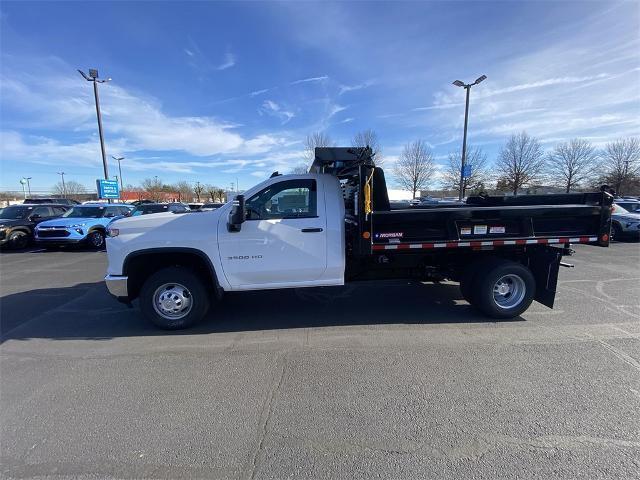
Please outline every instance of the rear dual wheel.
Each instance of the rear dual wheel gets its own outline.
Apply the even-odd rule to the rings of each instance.
[[[519,263],[507,260],[497,259],[486,259],[473,264],[462,274],[460,287],[463,297],[470,303],[488,316],[499,319],[506,319],[515,317],[526,311],[532,302],[535,294],[535,280],[529,268]]]

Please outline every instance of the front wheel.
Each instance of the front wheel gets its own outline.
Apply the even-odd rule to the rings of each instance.
[[[8,238],[8,243],[12,249],[21,249],[26,248],[29,242],[29,238],[26,232],[20,231],[15,231],[10,234]]]
[[[87,238],[87,242],[90,247],[94,249],[100,249],[104,247],[105,243],[105,236],[103,232],[99,230],[94,230],[88,234]]]
[[[535,293],[535,280],[530,270],[522,264],[506,260],[502,260],[494,263],[485,270],[478,272],[474,279],[473,292],[473,305],[490,317],[501,319],[513,318],[524,312],[532,303]]]
[[[206,314],[209,308],[209,292],[200,278],[190,270],[182,267],[169,267],[158,271],[152,275],[144,282],[139,297],[141,312],[160,329],[174,330],[188,328],[202,319]]]

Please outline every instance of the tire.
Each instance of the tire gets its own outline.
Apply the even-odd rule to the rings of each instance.
[[[29,243],[29,237],[27,233],[23,231],[15,231],[10,234],[8,238],[8,242],[9,246],[13,249],[22,249],[27,247]]]
[[[619,224],[615,223],[612,223],[610,234],[610,241],[621,241],[621,239],[623,235],[622,229]]]
[[[167,267],[153,274],[144,282],[139,295],[140,308],[145,317],[160,328],[168,330],[175,330],[188,328],[200,321],[206,314],[210,305],[210,293],[200,278],[189,269],[182,267]]]
[[[498,319],[507,319],[516,317],[525,311],[531,304],[535,295],[535,280],[531,271],[522,264],[506,260],[495,260],[475,276],[473,283],[472,304],[487,316]]]
[[[472,262],[462,271],[459,282],[459,286],[462,296],[468,303],[473,304],[475,301],[473,293],[473,283],[477,272],[487,267],[487,265],[493,265],[498,259],[491,257],[484,257],[486,258],[481,258]]]
[[[89,246],[93,249],[99,250],[105,247],[105,234],[100,230],[94,230],[88,233],[86,241]]]

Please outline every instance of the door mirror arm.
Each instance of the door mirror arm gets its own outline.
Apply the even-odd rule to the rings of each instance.
[[[244,195],[239,194],[234,201],[227,225],[228,231],[231,232],[238,232],[241,230],[241,226],[244,222],[246,218],[246,214],[245,201]]]

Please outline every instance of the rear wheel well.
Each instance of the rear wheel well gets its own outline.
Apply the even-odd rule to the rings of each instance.
[[[123,275],[128,276],[128,295],[130,300],[137,298],[145,280],[158,271],[165,268],[174,267],[181,267],[189,269],[201,278],[207,288],[214,292],[216,291],[217,283],[215,276],[215,272],[208,258],[205,254],[196,250],[171,250],[159,249],[152,252],[144,252],[125,259],[123,271]]]

